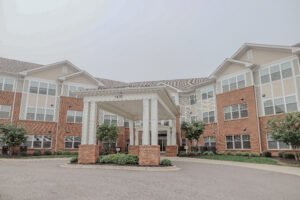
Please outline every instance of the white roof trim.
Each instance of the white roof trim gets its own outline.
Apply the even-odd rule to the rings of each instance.
[[[104,86],[105,85],[90,74],[87,72],[83,70],[72,74],[60,77],[59,76],[59,80],[64,81],[80,75],[83,74],[87,76],[94,81],[100,86]]]
[[[181,92],[181,90],[177,88],[163,82],[158,83],[159,86],[166,86],[172,89],[173,89],[178,92]]]
[[[76,66],[69,61],[67,60],[62,61],[57,62],[47,65],[46,65],[36,68],[20,72],[20,74],[25,76],[29,73],[34,72],[45,70],[48,68],[54,67],[61,64],[66,64],[74,68],[75,70],[80,71],[82,70]]]

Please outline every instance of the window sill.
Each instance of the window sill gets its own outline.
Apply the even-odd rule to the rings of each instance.
[[[244,117],[246,118],[241,118],[228,120],[224,120],[224,122],[227,122],[241,120],[245,120],[249,118],[250,117]]]

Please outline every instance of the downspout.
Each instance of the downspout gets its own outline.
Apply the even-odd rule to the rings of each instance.
[[[261,140],[260,125],[259,116],[258,111],[259,113],[258,108],[257,99],[258,101],[257,97],[255,85],[254,80],[254,72],[252,69],[252,79],[254,90],[255,99],[256,111],[257,121],[258,127],[258,131],[259,145],[259,149],[261,154],[262,152],[262,147]]]
[[[55,152],[57,151],[57,147],[58,133],[59,127],[60,111],[60,100],[62,99],[60,99],[63,89],[63,85],[61,82],[61,86],[60,95],[57,96],[59,103],[57,105],[56,109],[58,112],[56,122],[57,120],[56,124],[56,128],[55,139],[56,137],[55,142]],[[58,95],[58,90],[57,93]],[[57,88],[59,88],[58,86]]]
[[[11,113],[12,111],[11,116],[11,126],[13,123],[14,114],[15,106],[16,95],[18,83],[19,76],[18,74],[16,81],[15,89],[14,94],[13,102],[12,106],[12,110]]]

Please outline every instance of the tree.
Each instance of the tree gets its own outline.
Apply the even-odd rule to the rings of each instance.
[[[14,147],[19,146],[25,143],[27,139],[27,136],[25,135],[27,132],[24,128],[20,127],[18,127],[15,125],[8,125],[0,124],[0,133],[4,133],[2,137],[0,137],[0,140],[9,147],[10,156],[12,155],[14,151]]]
[[[98,127],[97,132],[97,136],[98,140],[102,142],[107,144],[107,146],[103,145],[104,151],[104,152],[109,153],[111,149],[113,144],[115,144],[118,137],[118,128],[116,125],[112,124],[113,125],[105,124],[105,123]]]
[[[198,150],[198,142],[200,137],[204,132],[206,124],[204,122],[200,121],[195,121],[191,122],[183,122],[181,126],[181,128],[184,132],[185,138],[189,140],[192,145],[192,141],[195,140],[197,141],[195,146]]]
[[[300,155],[299,149],[300,145],[300,113],[287,113],[283,118],[269,119],[267,122],[267,130],[271,133],[274,140],[281,141],[287,144],[291,145],[292,148],[295,154],[295,159],[299,161]],[[297,151],[298,148],[298,153]]]

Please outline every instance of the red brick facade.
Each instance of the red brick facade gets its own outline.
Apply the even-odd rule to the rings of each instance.
[[[159,165],[160,163],[160,146],[158,145],[140,145],[139,148],[139,165]]]

